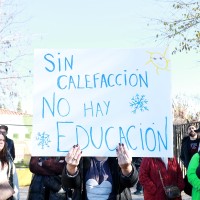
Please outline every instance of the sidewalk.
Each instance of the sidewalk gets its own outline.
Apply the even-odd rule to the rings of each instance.
[[[27,198],[28,192],[28,188],[30,187],[20,187],[20,200],[26,200]]]
[[[30,187],[21,187],[20,190],[20,200],[26,200],[27,198],[28,192],[28,188]],[[135,188],[133,188],[131,189],[132,195],[132,200],[144,200],[143,195],[134,195],[133,193],[135,190]],[[182,199],[185,200],[191,200],[191,197],[187,195],[183,192],[182,195]]]
[[[133,192],[135,192],[135,188],[132,188],[131,190],[132,196],[132,200],[144,200],[144,199],[143,195],[134,195]],[[183,192],[182,192],[181,196],[182,194],[182,200],[191,200],[191,197],[186,194]]]

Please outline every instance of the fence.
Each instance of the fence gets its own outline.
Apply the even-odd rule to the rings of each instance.
[[[187,130],[186,130],[189,124],[183,124],[179,125],[174,125],[173,128],[174,150],[174,154],[176,157],[180,165],[183,172],[183,176],[184,175],[186,174],[186,170],[182,163],[180,159],[181,146],[181,142],[184,136],[186,136],[187,132]],[[194,125],[198,128],[200,126],[200,122],[193,122],[195,123],[190,123]]]

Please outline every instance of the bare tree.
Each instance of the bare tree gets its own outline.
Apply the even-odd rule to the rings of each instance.
[[[199,109],[199,97],[192,96],[194,97],[191,98],[190,96],[190,98],[185,95],[181,94],[174,96],[173,99],[172,108],[173,106],[174,122],[172,123],[177,124],[183,124],[189,122],[196,122],[200,120],[200,113],[198,107]]]
[[[16,4],[14,0],[0,0],[0,95],[1,93],[0,104],[1,108],[8,108],[14,110],[16,110],[19,103],[22,91],[20,87],[21,82],[25,82],[26,78],[30,78],[32,76],[31,71],[27,66],[21,66],[21,60],[24,56],[28,55],[27,50],[26,50],[28,42],[27,38],[23,35],[22,30],[26,22],[25,18],[23,22],[19,20],[20,13],[23,11],[20,5]]]
[[[200,48],[200,2],[196,0],[174,0],[170,1],[163,1],[166,3],[170,3],[171,7],[171,8],[170,16],[166,16],[162,19],[154,19],[162,28],[159,30],[156,36],[156,41],[164,41],[172,42],[170,41],[176,42],[176,44],[173,50],[172,54],[183,51],[187,52],[191,50],[196,50],[194,51],[199,52]]]

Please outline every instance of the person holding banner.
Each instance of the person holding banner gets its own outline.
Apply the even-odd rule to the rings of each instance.
[[[179,163],[178,163],[176,158],[172,158],[143,158],[140,166],[139,177],[140,182],[143,187],[144,200],[161,200],[168,199],[167,197],[168,193],[167,192],[167,188],[171,187],[176,189],[175,197],[172,199],[178,200],[182,199],[181,196],[181,191],[183,191],[185,185],[184,182],[181,169]]]
[[[132,158],[129,153],[124,144],[119,144],[116,149],[117,158],[115,157],[82,157],[82,153],[81,149],[79,145],[74,145],[68,153],[65,158],[66,166],[63,171],[62,176],[62,186],[73,189],[72,200],[84,200],[103,199],[124,200],[128,200],[132,199],[130,189],[132,187],[137,183],[138,179],[138,175],[137,171],[135,167],[132,163]]]

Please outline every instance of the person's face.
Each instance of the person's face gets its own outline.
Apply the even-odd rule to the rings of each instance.
[[[198,134],[193,130],[197,130],[196,129],[194,126],[190,126],[189,128],[188,126],[188,135],[192,137],[196,136]]]
[[[0,150],[1,152],[4,147],[5,145],[5,138],[1,133],[0,135]]]
[[[5,129],[0,129],[0,134],[8,135],[7,134],[7,133]]]

